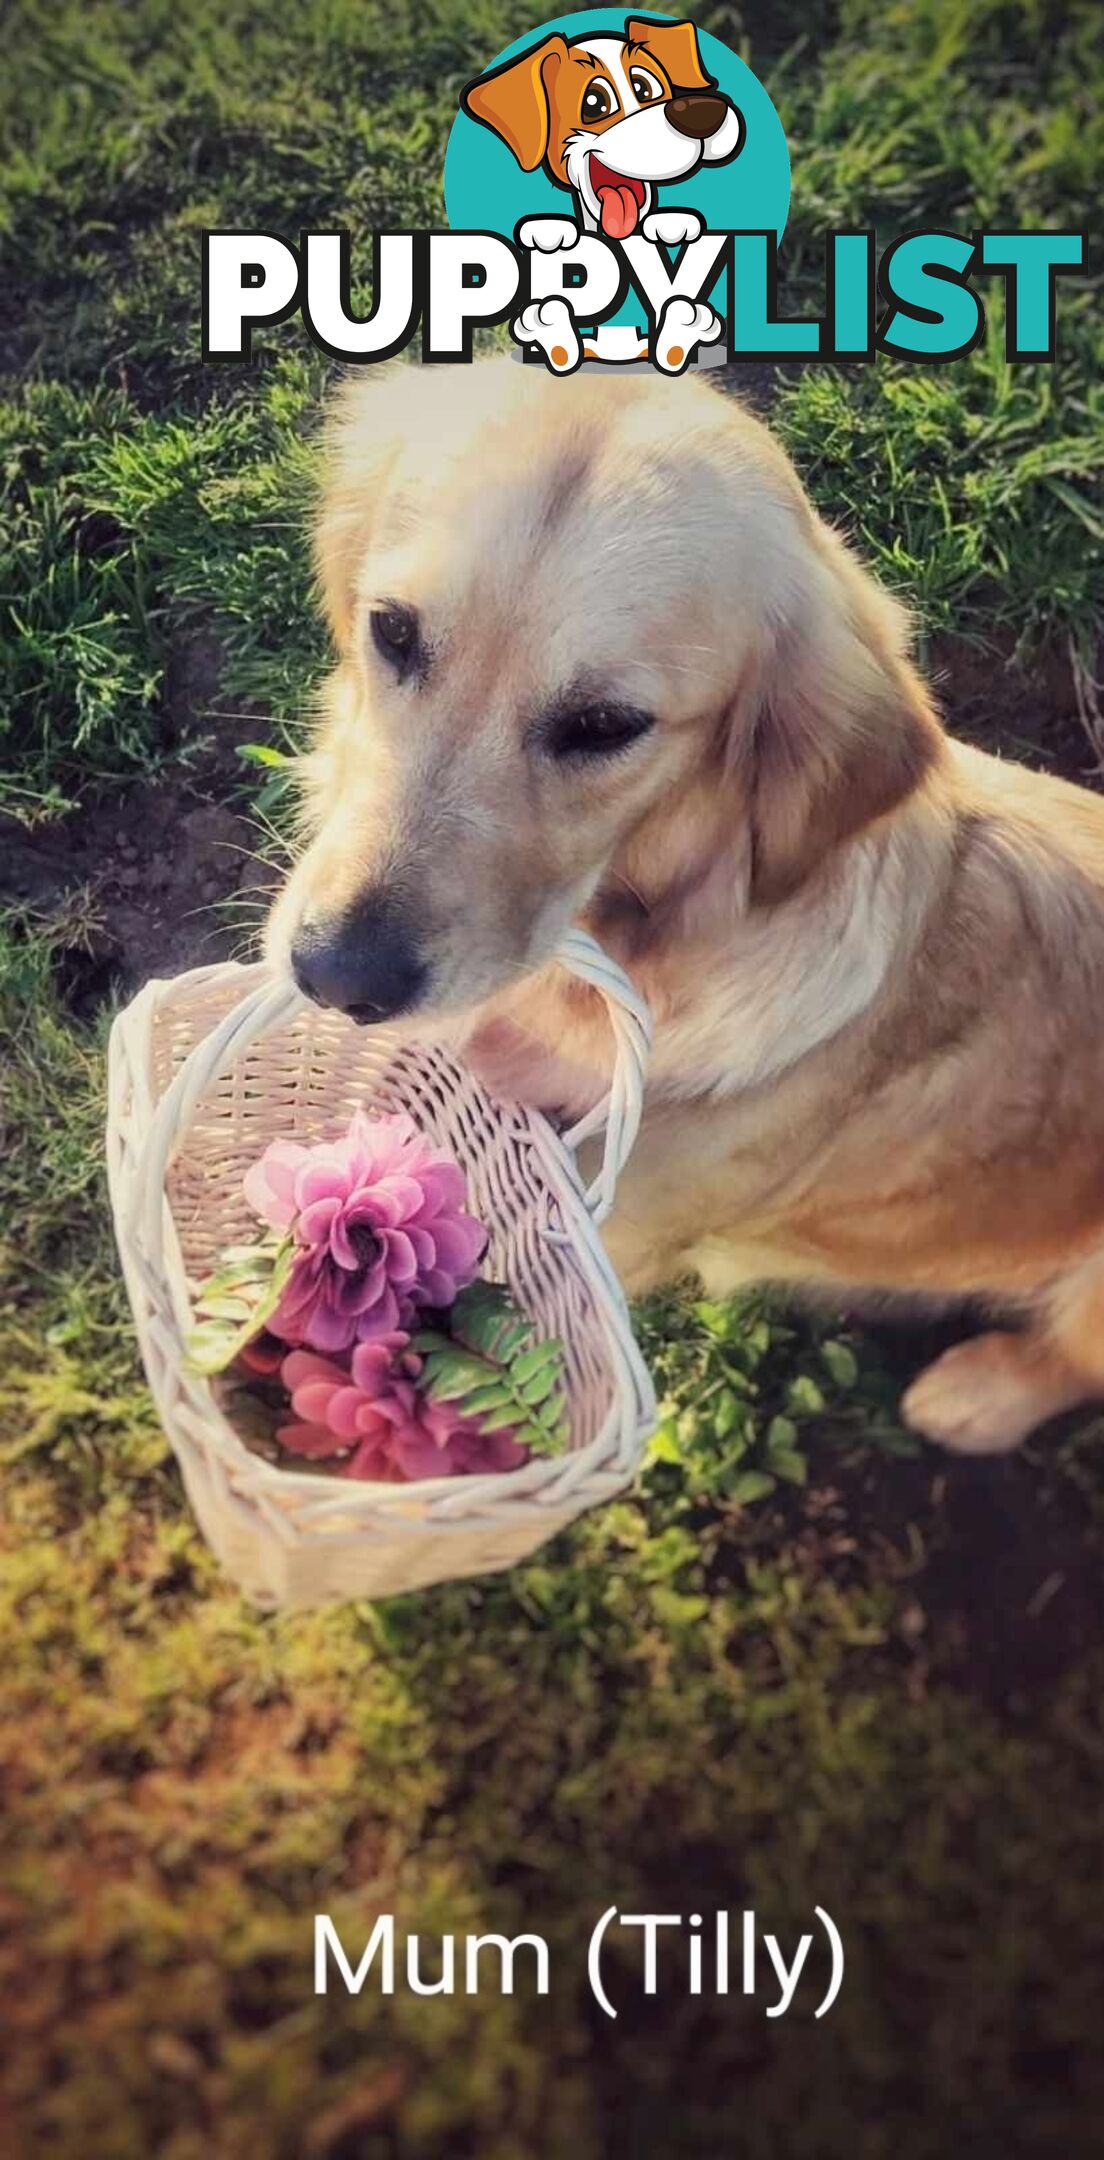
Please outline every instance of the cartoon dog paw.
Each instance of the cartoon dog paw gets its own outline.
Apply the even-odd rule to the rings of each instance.
[[[695,302],[676,294],[667,301],[659,321],[654,342],[654,357],[656,365],[664,372],[678,374],[685,369],[699,345],[713,343],[721,336],[723,327],[720,317],[708,304]]]
[[[581,347],[569,308],[563,298],[553,297],[543,301],[530,303],[512,323],[511,330],[515,341],[523,345],[536,345],[542,351],[551,370],[559,375],[569,373],[580,363]]]
[[[535,249],[548,253],[575,248],[579,237],[577,226],[571,219],[557,216],[544,216],[524,220],[518,225],[517,236],[520,245],[530,251]]]
[[[703,220],[694,210],[667,209],[650,212],[642,221],[641,229],[644,239],[670,247],[676,247],[699,238],[703,228]]]

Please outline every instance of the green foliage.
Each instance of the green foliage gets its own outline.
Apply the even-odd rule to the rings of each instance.
[[[805,1486],[810,1472],[809,1448],[835,1450],[861,1442],[896,1456],[916,1455],[919,1443],[902,1430],[893,1412],[894,1381],[867,1345],[861,1365],[853,1343],[830,1328],[775,1309],[760,1295],[724,1303],[696,1300],[689,1293],[649,1299],[638,1311],[638,1334],[660,1389],[660,1423],[650,1447],[651,1475],[677,1514],[694,1518],[703,1504],[740,1510],[775,1495],[780,1485]]]
[[[967,360],[934,369],[886,360],[842,370],[804,368],[783,382],[773,419],[824,513],[852,535],[879,575],[919,608],[923,626],[986,642],[1006,627],[1031,651],[1046,637],[1073,635],[1090,658],[1104,622],[1104,526],[1099,509],[1104,467],[1103,355],[1100,267],[1090,248],[1089,277],[1059,279],[1057,365],[1009,364],[1004,358],[1004,307],[999,278],[981,279],[989,334]],[[905,228],[1092,230],[1104,149],[1099,12],[1091,0],[1055,7],[1038,0],[890,0],[845,0],[839,30],[815,55],[799,40],[770,77],[792,152],[794,195],[782,256],[790,307],[816,310],[824,300],[823,239],[826,229],[875,226],[881,245]]]
[[[218,1267],[203,1284],[195,1300],[196,1323],[187,1340],[188,1361],[193,1370],[209,1377],[225,1371],[264,1327],[275,1312],[290,1275],[297,1248],[293,1238],[287,1238],[225,1249]]]
[[[0,263],[12,325],[0,342],[0,602],[16,632],[0,639],[0,804],[27,817],[54,814],[85,784],[156,766],[209,728],[211,708],[174,682],[173,656],[198,623],[224,651],[218,706],[247,706],[298,731],[324,657],[305,544],[316,417],[331,369],[293,321],[268,334],[253,369],[204,369],[198,351],[199,234],[207,226],[349,226],[358,279],[368,271],[363,237],[379,227],[439,222],[439,169],[459,83],[486,54],[532,24],[522,5],[440,0],[406,18],[372,0],[336,0],[291,11],[233,3],[25,0],[7,11],[0,105],[8,151],[0,161]],[[934,372],[881,359],[871,368],[802,370],[783,384],[777,423],[823,508],[852,531],[880,573],[920,605],[925,625],[981,640],[1006,627],[1026,644],[1074,635],[1087,657],[1100,620],[1101,333],[1097,283],[1062,280],[1057,367],[1007,367],[994,279],[991,337],[968,360]],[[1094,175],[1103,160],[1095,7],[962,0],[850,0],[839,23],[792,11],[793,51],[779,56],[779,18],[765,23],[776,58],[768,76],[791,138],[795,193],[782,262],[790,302],[821,302],[825,228],[875,222],[883,243],[905,225],[1090,225]],[[732,9],[705,9],[700,20],[733,39]]]
[[[181,705],[171,684],[173,654],[198,624],[218,637],[223,696],[297,717],[324,658],[321,628],[311,608],[307,533],[312,467],[303,434],[315,417],[315,393],[306,371],[289,364],[277,367],[257,397],[232,408],[213,406],[187,420],[142,414],[132,397],[60,384],[34,385],[0,403],[0,454],[7,515],[0,520],[0,603],[9,611],[14,634],[0,643],[0,806],[30,817],[63,809],[85,778],[117,778],[158,767],[164,753],[210,725],[211,713]]]
[[[1085,306],[1065,288],[1060,304],[1065,347],[1061,365],[1053,370],[1007,363],[1000,323],[991,321],[985,344],[950,370],[869,367],[856,382],[831,369],[807,370],[782,388],[775,417],[780,432],[814,494],[846,531],[883,581],[918,609],[924,630],[993,639],[1003,629],[1029,651],[1060,630],[1076,637],[1090,660],[1104,617],[1104,522],[1099,507],[1104,465],[1104,397],[1095,334],[1089,338]]]
[[[563,1386],[563,1346],[557,1338],[536,1339],[535,1327],[502,1285],[477,1280],[459,1294],[442,1327],[418,1330],[411,1345],[424,1359],[422,1381],[431,1400],[448,1401],[487,1432],[507,1430],[535,1454],[551,1455],[562,1450],[570,1435],[570,1419]]]

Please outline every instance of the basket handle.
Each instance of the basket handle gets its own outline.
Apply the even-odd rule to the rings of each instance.
[[[649,1008],[620,968],[588,933],[573,928],[562,940],[554,957],[574,975],[598,989],[606,1003],[615,1038],[614,1070],[609,1092],[562,1137],[573,1152],[581,1142],[605,1129],[605,1145],[601,1169],[584,1196],[594,1222],[601,1223],[612,1209],[617,1179],[635,1141],[641,1118],[644,1074],[651,1040]],[[248,1045],[269,1030],[291,1021],[309,1001],[293,983],[283,978],[266,980],[245,995],[190,1053],[157,1104],[150,1126],[136,1198],[140,1221],[135,1223],[147,1252],[155,1250],[164,1201],[165,1178],[179,1135],[186,1130],[201,1096]]]
[[[156,1251],[162,1212],[166,1206],[165,1179],[179,1137],[186,1131],[201,1096],[233,1062],[236,1055],[264,1033],[291,1020],[309,1001],[289,978],[269,978],[250,991],[226,1013],[213,1030],[193,1047],[156,1105],[148,1133],[137,1186],[133,1225],[146,1252]]]
[[[561,939],[555,958],[571,973],[598,990],[605,1001],[615,1040],[614,1068],[610,1088],[601,1100],[562,1135],[565,1146],[574,1153],[582,1142],[605,1130],[603,1157],[599,1172],[585,1193],[585,1202],[595,1224],[602,1224],[613,1208],[617,1182],[635,1143],[642,1116],[645,1074],[652,1041],[652,1022],[648,1005],[618,964],[609,957],[595,939],[583,929],[572,929]]]

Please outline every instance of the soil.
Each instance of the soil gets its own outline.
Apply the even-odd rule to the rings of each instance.
[[[248,810],[248,778],[236,747],[244,738],[263,739],[264,723],[241,712],[211,715],[210,702],[217,694],[220,655],[213,639],[191,639],[170,670],[166,687],[165,740],[170,745],[163,775],[98,790],[62,819],[32,828],[0,814],[0,897],[53,929],[62,993],[78,1017],[90,1017],[96,1006],[115,995],[124,998],[147,980],[232,956],[249,956],[277,873],[256,858],[263,836]]]
[[[1030,1724],[1036,1709],[1051,1699],[1059,1683],[1104,1636],[1104,1557],[1100,1527],[1076,1477],[1040,1473],[1040,1461],[1053,1456],[1060,1427],[1034,1438],[1029,1452],[993,1458],[946,1458],[927,1448],[913,1461],[890,1461],[866,1449],[834,1469],[813,1449],[815,1479],[804,1502],[796,1546],[811,1581],[863,1578],[908,1584],[885,1654],[893,1659],[912,1700],[941,1684],[968,1694],[1009,1725]],[[766,1509],[757,1516],[752,1550],[766,1560],[778,1536]],[[901,1361],[902,1387],[926,1360],[926,1350],[918,1333]],[[740,1565],[748,1564],[747,1526],[741,1537]],[[973,1333],[976,1323],[961,1323],[958,1334]]]

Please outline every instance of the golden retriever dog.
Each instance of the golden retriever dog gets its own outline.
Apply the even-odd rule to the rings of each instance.
[[[600,1002],[549,960],[564,926],[579,920],[621,961],[651,1004],[656,1032],[643,1128],[607,1231],[614,1260],[631,1290],[696,1269],[714,1295],[756,1280],[802,1285],[844,1301],[875,1291],[921,1301],[980,1300],[1004,1324],[948,1351],[907,1390],[903,1414],[917,1430],[959,1451],[1003,1450],[1060,1410],[1104,1391],[1104,800],[948,738],[909,655],[906,616],[813,510],[780,446],[738,403],[698,381],[644,376],[559,381],[504,357],[448,372],[406,366],[349,384],[337,403],[316,540],[319,572],[338,658],[305,776],[308,843],[271,915],[267,950],[315,998],[370,1022],[459,1028],[488,1084],[559,1114],[578,1115],[605,1090],[611,1043]]]

